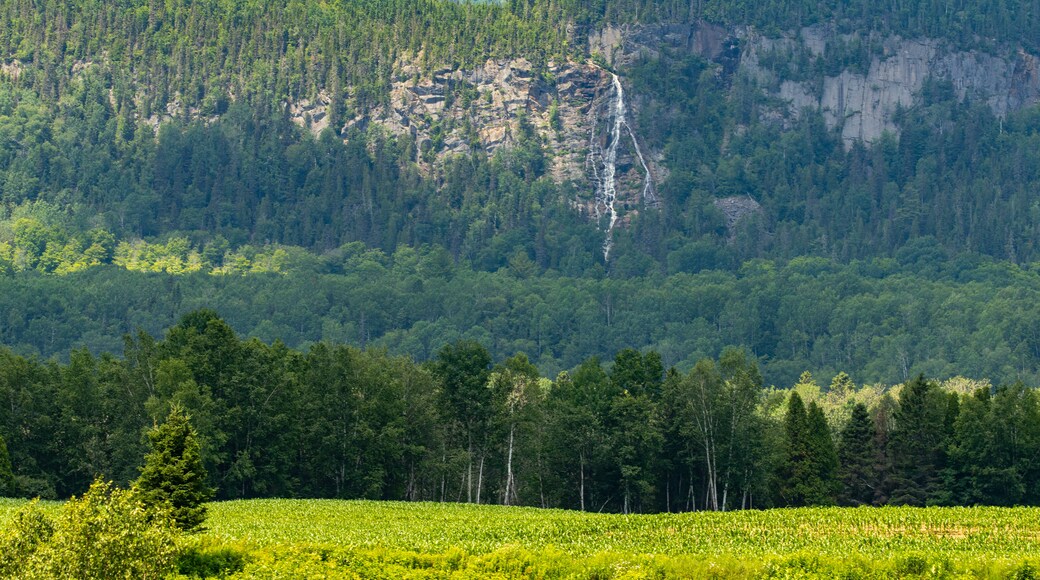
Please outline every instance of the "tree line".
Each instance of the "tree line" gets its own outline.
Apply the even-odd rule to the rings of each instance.
[[[969,504],[1032,505],[1040,502],[1036,473],[1040,436],[1040,402],[1035,391],[1018,384],[996,389],[963,380],[955,390],[920,377],[892,389],[855,384],[842,373],[823,389],[806,372],[792,389],[764,388],[757,363],[742,350],[727,349],[716,359],[702,359],[688,373],[664,366],[658,353],[623,349],[607,366],[595,357],[549,380],[522,352],[496,362],[481,344],[464,340],[445,345],[425,364],[378,350],[319,343],[304,352],[237,336],[213,311],[187,313],[160,341],[144,333],[127,338],[122,358],[74,350],[67,364],[43,363],[0,350],[0,429],[9,457],[8,493],[61,497],[83,492],[98,475],[119,482],[133,482],[148,447],[143,434],[177,408],[185,410],[198,434],[200,456],[219,498],[292,497],[356,498],[493,503],[622,512],[713,510],[803,505]]]
[[[122,336],[142,328],[157,337],[167,331],[184,311],[216,307],[238,334],[301,349],[319,341],[381,347],[423,362],[434,357],[439,346],[461,339],[479,340],[498,361],[522,350],[548,376],[573,368],[592,355],[607,360],[626,347],[656,350],[666,365],[688,370],[701,358],[716,357],[726,345],[741,345],[761,361],[761,370],[768,384],[791,385],[807,367],[827,376],[845,370],[864,383],[900,383],[920,374],[943,377],[962,375],[991,378],[996,383],[1040,381],[1040,278],[1036,269],[970,255],[937,264],[924,252],[843,264],[828,259],[804,257],[786,261],[749,260],[737,272],[709,271],[619,279],[603,273],[581,277],[533,274],[532,261],[522,254],[493,273],[453,264],[449,254],[438,247],[400,248],[391,255],[350,243],[319,258],[288,262],[285,272],[224,275],[130,271],[108,264],[61,276],[32,272],[0,277],[0,341],[22,356],[56,357],[67,362],[72,350],[86,347],[94,354],[122,351]]]

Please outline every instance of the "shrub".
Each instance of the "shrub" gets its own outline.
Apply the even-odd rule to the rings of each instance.
[[[49,578],[74,578],[81,580],[145,579],[162,578],[172,572],[176,550],[176,529],[168,511],[149,508],[135,491],[118,489],[108,483],[96,480],[87,493],[64,504],[53,521],[32,502],[17,514],[11,527],[0,541],[0,576],[23,578],[27,580]]]

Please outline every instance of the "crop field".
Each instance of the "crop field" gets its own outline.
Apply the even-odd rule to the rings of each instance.
[[[823,508],[715,513],[619,515],[474,505],[318,500],[255,500],[211,504],[207,532],[187,539],[184,546],[203,564],[181,569],[188,577],[211,574],[239,578],[732,578],[886,578],[909,577],[948,578],[1040,578],[1040,508]],[[0,527],[22,503],[0,499]]]

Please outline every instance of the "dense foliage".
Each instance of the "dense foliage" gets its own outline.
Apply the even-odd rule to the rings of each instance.
[[[88,348],[95,354],[122,351],[121,336],[142,329],[159,337],[187,310],[215,305],[233,328],[242,334],[302,349],[317,341],[386,347],[391,352],[429,361],[441,345],[463,338],[481,341],[498,361],[522,350],[548,377],[576,366],[591,355],[607,360],[625,347],[652,348],[661,354],[664,364],[687,370],[702,358],[717,356],[728,345],[743,345],[760,359],[766,384],[792,385],[805,368],[830,377],[845,369],[860,383],[905,381],[919,373],[934,377],[988,377],[997,383],[1040,383],[1040,309],[1040,277],[1032,266],[1018,266],[969,255],[944,263],[933,263],[923,242],[921,252],[847,264],[819,258],[799,258],[786,262],[751,260],[735,272],[709,271],[637,278],[534,276],[522,260],[490,273],[454,265],[440,248],[402,248],[390,255],[352,244],[313,262],[298,261],[282,275],[211,276],[200,273],[181,276],[126,271],[109,265],[61,277],[32,273],[0,278],[0,340],[22,356],[58,356],[67,361],[72,349]]]
[[[772,27],[831,21],[887,35],[961,30],[946,19],[960,20],[975,36],[1013,44],[1038,38],[1035,11],[981,2],[934,11],[927,3],[870,10],[856,2],[786,3],[749,10],[739,1],[689,5],[663,1],[469,3],[370,1],[336,3],[183,2],[114,4],[5,2],[0,50],[13,63],[0,84],[0,187],[6,220],[0,264],[53,271],[72,254],[86,254],[85,263],[113,258],[99,227],[130,244],[142,236],[187,236],[219,262],[228,247],[275,242],[324,251],[355,240],[390,253],[400,245],[436,244],[481,269],[500,268],[519,247],[538,267],[581,276],[597,261],[599,237],[567,204],[573,193],[543,176],[542,145],[534,141],[489,159],[479,154],[454,160],[428,178],[414,165],[416,143],[368,130],[314,137],[288,120],[285,104],[331,89],[339,121],[388,98],[388,84],[407,54],[431,66],[471,66],[489,57],[522,55],[539,65],[570,52],[584,59],[583,36],[569,22],[686,21],[709,15],[728,23],[768,22]],[[822,255],[842,260],[894,255],[923,238],[934,237],[943,256],[978,252],[1018,262],[1032,262],[1039,218],[1029,198],[1037,183],[1037,114],[1032,108],[999,122],[984,105],[958,102],[953,86],[933,81],[899,121],[903,137],[848,151],[814,114],[787,128],[766,120],[769,104],[757,84],[693,55],[667,55],[634,63],[624,71],[638,97],[641,135],[662,155],[671,175],[661,186],[666,207],[637,220],[609,269],[618,274],[736,267],[746,258]],[[764,204],[762,219],[729,233],[711,202],[718,197],[747,194]],[[808,80],[864,63],[837,45],[812,62],[780,64]],[[60,210],[56,216],[27,215],[26,203],[46,199]],[[157,131],[154,126],[170,105],[175,112]],[[933,16],[943,23],[909,24]]]
[[[747,259],[818,255],[842,260],[908,256],[935,262],[977,253],[1024,264],[1036,260],[1040,217],[1030,197],[1039,184],[1040,119],[1034,106],[1000,121],[985,106],[958,102],[952,86],[933,82],[920,103],[901,117],[902,137],[846,151],[842,139],[811,114],[789,129],[759,119],[768,105],[759,89],[746,79],[719,77],[712,63],[690,56],[634,63],[629,72],[636,91],[647,101],[639,110],[648,145],[663,152],[670,174],[660,187],[664,208],[643,213],[619,240],[615,259],[605,265],[599,255],[600,233],[569,205],[579,184],[556,184],[545,174],[543,146],[533,137],[490,158],[482,153],[446,161],[434,176],[425,176],[414,163],[416,143],[374,130],[349,134],[345,143],[328,131],[316,138],[281,115],[238,101],[214,122],[173,120],[158,129],[122,120],[110,101],[103,75],[87,72],[70,81],[61,100],[55,103],[9,80],[0,81],[0,189],[0,272],[35,270],[63,273],[119,258],[121,263],[166,270],[148,261],[142,236],[182,254],[198,251],[198,259],[181,267],[198,269],[203,260],[233,272],[244,245],[288,244],[323,253],[355,240],[390,253],[400,246],[436,245],[478,269],[494,270],[523,254],[537,274],[552,270],[579,277],[604,268],[616,276],[736,268]],[[763,210],[730,229],[712,201],[734,195],[754,197]]]
[[[0,536],[0,577],[25,579],[80,578],[86,580],[101,580],[141,578],[157,579],[166,577],[174,568],[176,534],[172,519],[165,512],[148,509],[136,492],[118,489],[107,483],[96,481],[83,496],[66,502],[56,514],[50,515],[33,502],[19,510]]]
[[[160,342],[143,333],[127,340],[123,359],[74,350],[68,364],[42,363],[4,352],[0,373],[0,434],[8,443],[18,494],[60,497],[83,490],[96,475],[131,482],[146,452],[141,433],[176,407],[190,414],[198,435],[199,455],[219,498],[310,497],[462,501],[632,512],[735,509],[776,505],[880,504],[965,504],[1032,505],[1040,503],[1040,394],[1019,384],[997,389],[964,379],[941,385],[918,378],[895,390],[857,385],[840,373],[825,390],[806,372],[792,391],[764,389],[756,363],[740,350],[726,349],[717,360],[702,359],[687,373],[665,367],[658,353],[622,349],[608,367],[593,358],[550,381],[521,353],[497,363],[479,343],[464,340],[440,347],[426,365],[380,351],[318,343],[303,352],[239,337],[211,311],[196,311],[182,318]],[[865,420],[857,402],[871,409]],[[188,491],[206,488],[197,480]]]

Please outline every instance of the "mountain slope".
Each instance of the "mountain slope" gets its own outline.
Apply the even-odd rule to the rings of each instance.
[[[1027,2],[882,4],[859,2],[792,3],[593,1],[474,3],[390,0],[273,3],[264,1],[76,2],[0,0],[0,270],[13,289],[0,335],[23,352],[62,353],[71,345],[117,349],[120,334],[142,326],[157,333],[187,306],[215,306],[243,331],[297,345],[320,339],[380,343],[422,357],[453,336],[477,336],[500,355],[523,349],[553,371],[628,346],[659,348],[671,363],[688,364],[729,344],[747,344],[785,382],[809,364],[891,381],[914,370],[1032,376],[1040,364],[1028,341],[995,320],[961,320],[963,344],[995,344],[995,352],[1013,353],[1014,363],[974,359],[959,347],[920,339],[957,326],[941,317],[888,316],[881,286],[893,275],[903,298],[914,275],[948,299],[980,310],[998,278],[1024,297],[1032,292],[1028,274],[994,275],[992,269],[1031,273],[1040,231],[1040,129],[1037,13]],[[392,283],[419,296],[406,307],[366,286],[330,289],[313,309],[282,316],[276,306],[296,300],[314,277],[359,275],[413,263],[409,251],[427,257],[395,274]],[[445,322],[459,305],[439,305],[437,277],[467,279],[493,275],[486,312]],[[164,302],[130,299],[137,313],[96,305],[129,275],[118,270],[165,272],[139,278],[185,293]],[[658,286],[713,285],[717,276],[730,297],[669,316]],[[215,283],[204,274],[286,277],[282,297],[247,297],[240,288],[212,303]],[[574,285],[589,310],[570,330],[555,327],[567,314],[538,304],[530,292],[502,290],[515,284],[562,296]],[[826,307],[784,306],[782,281],[756,275],[765,268],[800,269],[809,263],[803,282]],[[614,309],[621,294],[639,302],[620,323]],[[40,287],[55,292],[52,304],[29,304]],[[863,312],[841,314],[847,299]]]

